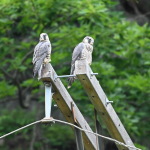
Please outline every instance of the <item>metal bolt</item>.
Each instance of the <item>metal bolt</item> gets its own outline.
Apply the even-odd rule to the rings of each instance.
[[[106,106],[106,108],[109,103],[113,103],[113,101],[109,101],[107,97],[106,98],[105,102]]]

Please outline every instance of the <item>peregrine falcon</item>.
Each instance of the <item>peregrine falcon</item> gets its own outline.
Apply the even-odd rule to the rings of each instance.
[[[75,48],[73,52],[72,57],[71,68],[70,75],[74,75],[73,74],[75,75],[75,61],[78,60],[87,60],[88,64],[91,65],[92,61],[92,55],[93,49],[94,39],[92,37],[86,36],[83,40],[83,42],[79,43]],[[68,79],[69,85],[68,83],[68,88],[70,88],[73,82],[74,82],[76,78],[74,77],[69,77]]]
[[[33,58],[32,62],[34,66],[33,69],[33,77],[35,77],[38,71],[38,79],[40,79],[41,75],[42,65],[43,65],[50,62],[51,60],[51,45],[48,35],[45,33],[41,33],[40,35],[39,42],[35,47],[34,51]]]

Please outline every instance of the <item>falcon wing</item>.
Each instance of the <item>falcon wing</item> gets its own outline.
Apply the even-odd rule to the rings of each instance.
[[[74,74],[75,66],[75,61],[78,59],[80,59],[82,51],[84,48],[84,44],[83,43],[79,43],[75,48],[73,52],[72,57],[71,68],[70,75],[73,75]],[[68,88],[70,88],[72,84],[75,80],[75,78],[73,77],[69,77],[68,79],[69,85],[68,83]]]
[[[34,65],[33,70],[33,77],[35,77],[43,62],[47,54],[45,52],[40,59],[38,59]]]
[[[75,48],[72,55],[72,61],[71,65],[73,65],[78,58],[78,56],[79,58],[84,47],[84,44],[83,43],[79,43]]]
[[[49,43],[48,45],[48,42],[41,42],[37,44],[34,50],[33,61],[32,59],[33,64],[37,63],[35,62],[39,60],[37,59],[41,59],[40,58],[44,53],[48,53],[49,48],[48,47]]]
[[[35,77],[43,62],[49,52],[49,42],[39,42],[41,43],[37,44],[34,50],[33,61],[32,61],[34,66],[33,71],[33,77]]]

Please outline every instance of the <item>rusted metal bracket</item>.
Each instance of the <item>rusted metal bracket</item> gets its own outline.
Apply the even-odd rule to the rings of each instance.
[[[95,132],[98,134],[102,135],[102,128],[100,123],[97,118],[97,112],[95,108],[94,109],[95,123]],[[96,135],[97,149],[98,150],[104,150],[104,148],[103,139],[101,137],[97,136]]]
[[[74,127],[76,141],[77,149],[78,150],[84,150],[83,140],[82,137],[82,133],[79,129],[75,128]],[[73,117],[74,125],[79,126],[75,117],[74,103],[72,102],[71,101],[72,113]]]

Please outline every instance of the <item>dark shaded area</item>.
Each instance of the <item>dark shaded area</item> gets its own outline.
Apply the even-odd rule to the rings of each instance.
[[[120,3],[125,12],[126,12],[131,15],[135,15],[131,17],[133,17],[133,21],[137,21],[139,24],[140,25],[144,25],[145,23],[149,23],[150,21],[150,1],[148,0],[136,0],[138,1],[132,0],[119,0]]]

